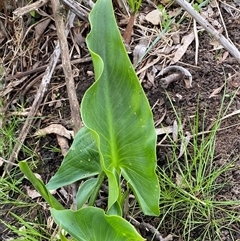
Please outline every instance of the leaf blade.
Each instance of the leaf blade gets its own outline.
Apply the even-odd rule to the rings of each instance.
[[[77,134],[72,144],[59,169],[56,174],[52,177],[46,186],[49,190],[53,190],[58,188],[64,186],[68,185],[76,181],[99,174],[101,170],[98,151],[95,141],[89,129],[83,126]]]
[[[71,210],[66,210],[60,211],[55,209],[51,209],[51,213],[55,220],[58,225],[63,227],[66,231],[79,241],[103,241],[107,240],[128,241],[142,241],[144,240],[137,232],[132,225],[122,218],[118,216],[108,215],[104,214],[104,211],[101,209],[93,207],[87,207],[79,210],[75,212]]]
[[[119,178],[121,174],[125,177],[130,184],[145,214],[154,215],[159,215],[158,201],[159,195],[159,188],[158,179],[155,173],[156,165],[156,155],[155,151],[156,141],[156,134],[154,126],[152,113],[149,104],[124,47],[116,22],[113,12],[112,3],[110,0],[98,0],[90,15],[91,31],[87,38],[87,44],[93,59],[96,82],[87,90],[82,101],[81,110],[82,118],[84,123],[95,135],[100,155],[100,160],[102,168],[106,173],[109,179],[109,208],[117,201],[120,191],[119,182]],[[152,183],[153,190],[140,187],[139,183],[146,183]],[[134,169],[140,167],[144,170],[137,175],[133,175]]]

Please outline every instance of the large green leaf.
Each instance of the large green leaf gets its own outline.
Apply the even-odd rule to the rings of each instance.
[[[107,241],[105,240],[114,241],[142,241],[144,240],[137,232],[132,225],[122,218],[118,216],[113,216],[105,215],[103,210],[96,208],[92,207],[88,207],[79,210],[75,212],[71,210],[66,210],[60,211],[55,209],[51,209],[51,213],[58,225],[62,227],[70,234],[79,241]]]
[[[54,175],[46,186],[49,190],[53,190],[58,188],[72,183],[78,180],[89,177],[93,176],[101,172],[101,168],[100,164],[98,151],[95,140],[92,135],[88,128],[83,127],[77,134],[67,154],[64,158],[62,164],[56,174]]]
[[[159,197],[159,186],[158,179],[155,173],[156,163],[156,155],[155,151],[156,137],[152,113],[149,104],[124,47],[120,33],[117,26],[112,5],[112,0],[98,0],[90,14],[91,31],[87,38],[87,44],[93,60],[96,81],[88,90],[84,96],[81,107],[81,112],[84,124],[90,129],[95,137],[99,151],[101,165],[109,180],[109,208],[118,200],[120,193],[119,181],[121,175],[125,178],[132,189],[144,213],[150,215],[159,215],[158,201]]]

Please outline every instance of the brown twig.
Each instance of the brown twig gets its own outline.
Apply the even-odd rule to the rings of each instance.
[[[15,17],[20,17],[32,11],[33,10],[35,10],[46,4],[49,0],[40,0],[38,1],[33,3],[25,6],[21,8],[17,8],[13,13],[15,15],[17,16]]]
[[[52,8],[54,16],[57,33],[60,45],[62,62],[63,63],[63,67],[69,99],[71,112],[71,115],[73,123],[73,126],[74,136],[82,126],[80,115],[80,109],[76,94],[75,87],[71,65],[68,44],[64,31],[64,24],[62,14],[60,14],[60,4],[59,0],[51,0]]]
[[[46,69],[49,64],[48,64],[41,66],[34,69],[31,69],[24,72],[21,72],[17,74],[6,77],[5,80],[8,81],[15,79],[17,79],[31,74],[43,71]],[[73,60],[71,60],[71,64],[75,64],[89,62],[91,61],[91,57],[86,57],[82,58]],[[58,64],[60,65],[57,65],[55,69],[58,69],[63,68],[63,64]]]

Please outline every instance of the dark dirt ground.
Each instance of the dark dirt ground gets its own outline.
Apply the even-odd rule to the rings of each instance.
[[[228,105],[231,96],[236,96],[226,114],[240,109],[240,92],[236,92],[240,86],[240,67],[238,62],[229,54],[227,58],[222,61],[220,60],[226,50],[213,50],[212,37],[205,31],[199,34],[198,66],[194,63],[195,54],[195,44],[193,40],[185,54],[176,65],[187,68],[193,77],[193,84],[191,88],[186,87],[184,80],[180,80],[170,84],[167,89],[163,89],[156,80],[154,85],[148,78],[146,74],[141,77],[143,87],[153,109],[154,118],[156,122],[165,115],[161,123],[164,126],[171,126],[176,118],[175,114],[167,96],[168,93],[177,112],[181,114],[182,120],[195,115],[197,107],[199,111],[199,119],[205,123],[206,130],[218,116],[223,97],[225,97],[224,108]],[[54,152],[53,147],[59,148],[55,134],[51,134],[40,138],[32,137],[33,132],[37,129],[42,128],[54,123],[62,125],[71,130],[70,110],[63,72],[61,68],[55,72],[47,94],[39,112],[43,117],[36,120],[33,127],[26,140],[25,144],[35,151],[34,159],[37,164],[35,172],[39,173],[46,183],[56,171],[63,158],[60,152]],[[41,36],[38,42],[33,42],[34,29],[31,29],[26,37],[21,43],[22,49],[14,55],[12,49],[19,46],[17,35],[18,31],[16,24],[7,25],[8,39],[4,38],[1,43],[0,52],[1,63],[6,69],[7,76],[12,75],[32,69],[37,62],[39,66],[47,64],[57,37],[53,21]],[[215,154],[220,166],[230,160],[235,160],[235,167],[232,171],[227,173],[228,187],[218,194],[228,200],[240,200],[240,127],[240,119],[239,114],[223,120],[220,126],[221,130],[217,132]],[[28,91],[24,91],[27,83],[31,83],[39,73],[34,73],[27,76],[23,83],[13,88],[10,93],[3,97],[4,104],[9,104],[6,113],[11,113],[19,105],[25,103],[25,108],[30,107],[39,82],[31,86]],[[77,95],[80,103],[86,89],[93,83],[92,66],[90,62],[72,66],[77,73],[75,79]],[[220,4],[220,8],[229,37],[235,46],[240,50],[240,6],[237,7],[236,16],[232,16]],[[166,157],[170,155],[171,148],[167,147],[169,143],[165,141],[157,149],[159,165],[166,165]],[[12,207],[0,204],[0,210],[6,211],[6,215],[2,211],[0,218],[9,223],[16,224],[15,220],[10,217],[9,210],[19,213],[24,213],[26,209],[18,210]],[[180,39],[188,32],[193,30],[192,23],[188,17],[180,26]],[[171,227],[167,230],[161,231],[161,226],[159,231],[165,234],[176,234],[175,240],[183,240],[180,234],[182,229]],[[78,54],[74,48],[72,56],[80,54],[83,57],[89,55],[84,41],[79,48]],[[0,241],[13,234],[0,223]],[[131,51],[138,42],[138,33],[136,25],[130,46]],[[89,24],[85,21],[80,30],[84,38],[89,30]],[[223,89],[215,97],[209,98],[212,92],[224,84],[225,94]],[[172,56],[163,56],[157,65],[163,63],[168,64]],[[29,18],[24,16],[22,24],[26,29],[30,26],[28,22]],[[0,21],[4,24],[7,15],[2,8]],[[44,213],[43,218],[47,218],[49,214],[47,210],[42,210],[40,204],[39,211]],[[154,219],[146,218],[144,221],[156,226]],[[43,11],[51,14],[50,5],[43,7]],[[145,13],[148,5],[144,2],[140,13]],[[164,43],[160,41],[159,45],[152,51],[152,59],[156,58],[154,51]],[[27,158],[26,153],[20,152],[19,160]],[[224,239],[227,240],[240,240],[240,235],[236,233],[234,239]],[[28,218],[36,217],[39,212],[34,211]],[[13,9],[8,10],[10,23]],[[220,16],[216,14],[215,19],[221,24]],[[147,60],[143,60],[140,68],[145,66]],[[69,46],[72,46],[72,38],[69,36]],[[116,10],[120,21],[122,15]],[[22,186],[30,185],[25,180]],[[7,120],[11,121],[12,116],[8,115]],[[158,28],[153,26],[148,24],[148,28]],[[189,130],[189,126],[185,125],[184,129]],[[47,42],[48,47],[41,47]],[[29,50],[25,50],[26,46],[30,46]],[[69,206],[70,201],[64,200]],[[15,60],[10,63],[11,57]],[[122,31],[126,25],[121,26]],[[164,137],[159,136],[159,141]],[[240,223],[237,227],[240,231]],[[172,36],[168,33],[167,38]],[[146,71],[150,73],[151,68]],[[132,51],[129,56],[132,58]],[[8,38],[13,35],[13,39]]]

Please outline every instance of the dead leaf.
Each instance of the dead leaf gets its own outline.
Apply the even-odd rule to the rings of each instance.
[[[180,148],[180,152],[178,156],[178,159],[183,155],[191,138],[191,136],[190,132],[186,131],[186,136],[183,137],[182,140]]]
[[[192,32],[186,36],[183,37],[181,43],[182,44],[177,50],[174,55],[173,60],[172,58],[171,64],[173,64],[177,62],[182,58],[186,51],[188,47],[192,42],[194,39],[194,33]]]
[[[69,198],[69,194],[66,190],[65,188],[61,187],[61,189],[59,191],[66,200],[70,199]]]
[[[25,186],[25,187],[27,191],[28,196],[33,199],[34,199],[41,196],[34,188],[34,190],[30,189],[30,187],[29,186]],[[42,180],[41,176],[37,173],[34,173],[35,177],[42,181]]]
[[[166,126],[168,127],[158,128],[154,129],[156,130],[157,135],[168,134],[172,133],[173,131],[173,126]]]
[[[217,28],[220,34],[222,31],[222,26],[217,20],[213,19],[212,21],[212,25],[216,28]]]
[[[68,130],[63,126],[59,124],[51,124],[51,125],[45,128],[41,129],[34,133],[34,136],[44,136],[48,134],[52,134],[52,133],[68,138],[66,139],[71,139],[73,136],[73,131],[70,131]]]
[[[35,36],[35,40],[38,41],[42,35],[49,24],[51,20],[52,19],[48,18],[44,20],[35,25],[35,32],[34,30]]]
[[[35,189],[31,189],[29,186],[25,186],[27,193],[27,194],[31,199],[35,199],[39,197],[41,197],[41,196]],[[56,192],[56,190],[50,190],[51,195],[52,194],[55,194]]]
[[[175,182],[178,187],[185,188],[187,187],[186,183],[182,175],[177,172],[176,173],[176,177]]]
[[[172,51],[176,49],[176,46],[172,45],[174,46],[170,46],[167,45],[163,46],[164,47],[158,49],[155,51],[156,55],[162,55],[162,54],[166,55],[171,54]]]
[[[217,94],[219,94],[223,88],[225,84],[222,85],[214,90],[209,97],[210,98],[212,98],[217,96]]]
[[[138,62],[144,55],[147,49],[148,43],[145,41],[140,41],[140,43],[136,45],[133,51],[133,65],[136,66]]]
[[[184,97],[180,94],[178,93],[175,95],[178,99],[178,101],[181,101],[183,98]]]
[[[233,0],[236,5],[240,6],[240,1],[238,0]]]
[[[61,107],[62,107],[62,101],[61,100],[57,100],[56,103],[55,108],[57,109]]]
[[[40,174],[36,173],[34,173],[35,177],[42,181],[42,178]]]
[[[84,48],[85,46],[85,39],[80,31],[80,33],[76,33],[74,30],[74,38],[76,42],[80,47]]]
[[[221,118],[220,120],[223,120],[235,115],[239,115],[240,113],[240,109],[236,110],[229,114]]]
[[[156,9],[152,11],[147,14],[145,18],[146,20],[154,25],[156,25],[160,24],[160,23],[162,20],[162,13],[157,9]]]
[[[214,39],[214,40],[211,41],[210,44],[213,45],[213,50],[218,50],[223,48],[223,47],[218,41]]]
[[[173,33],[173,35],[171,37],[173,41],[174,44],[176,45],[180,43],[180,36],[178,32],[177,32]]]
[[[154,84],[156,74],[158,71],[155,66],[153,66],[151,71],[149,72],[147,72],[147,78],[150,83],[154,86],[155,86],[155,82]]]
[[[42,197],[41,196],[35,189],[33,190],[28,186],[24,186],[26,189],[27,193],[30,198],[34,199],[38,197]],[[42,180],[41,176],[37,173],[34,173],[35,177],[42,181]],[[51,190],[50,192],[51,194],[55,194],[56,192],[56,190]]]
[[[167,110],[165,107],[164,111],[163,115],[162,113],[160,120],[159,118],[155,123],[155,126],[159,126],[157,125],[161,124],[165,117],[167,112]],[[164,102],[160,102],[160,104],[165,102],[163,101]]]
[[[220,59],[219,58],[219,63],[223,63],[227,58],[229,56],[229,52],[228,51],[224,51],[224,52]]]
[[[31,188],[27,186],[26,188],[27,194],[31,199],[35,199],[39,197],[41,197],[41,196],[37,191],[33,189],[34,190],[30,189]]]
[[[173,137],[173,141],[175,141],[176,142],[178,138],[178,125],[176,120],[174,120],[173,125],[173,131],[172,135]]]
[[[64,157],[69,149],[68,141],[67,138],[59,135],[57,135],[57,140],[59,145],[61,149],[62,154]]]

